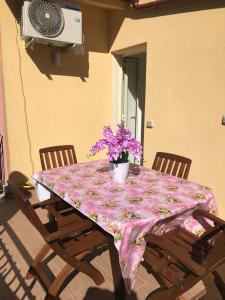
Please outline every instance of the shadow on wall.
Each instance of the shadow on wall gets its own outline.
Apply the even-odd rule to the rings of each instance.
[[[113,23],[111,25],[110,39],[109,43],[111,48],[121,26],[125,18],[134,19],[155,18],[168,15],[179,14],[197,11],[207,10],[225,7],[225,0],[193,0],[185,2],[178,3],[165,5],[158,8],[144,9],[140,10],[136,10],[131,7],[126,12],[120,11],[122,12],[113,12],[112,15],[113,16],[112,20],[117,20]],[[132,35],[132,32],[129,33]],[[140,3],[144,1],[140,1]]]
[[[15,182],[16,186],[17,184],[19,188],[20,187],[24,186],[24,185],[28,180],[28,178],[22,173],[18,171],[14,171],[10,173],[9,178],[11,180],[14,182]]]
[[[73,52],[74,51],[66,52],[62,48],[58,47],[35,44],[33,48],[30,48],[26,51],[41,73],[45,74],[50,79],[52,79],[51,75],[59,75],[80,77],[84,82],[89,76],[89,52],[108,53],[109,49],[108,38],[108,11],[84,6],[80,8],[82,11],[84,43],[85,47],[85,55],[78,55]],[[5,0],[13,15],[17,23],[20,23],[23,0]],[[17,39],[19,42],[20,38],[18,35]],[[25,43],[23,42],[23,47],[25,47]]]
[[[176,3],[165,5],[160,6],[160,7],[148,9],[136,10],[132,8],[128,10],[126,15],[125,17],[134,19],[145,18],[150,18],[169,15],[186,13],[191,12],[221,8],[225,7],[225,0],[203,0],[205,1],[199,0],[192,0],[190,1],[179,1],[182,3]]]
[[[85,83],[85,78],[88,78],[89,74],[88,52],[86,50],[84,55],[75,55],[73,52],[65,53],[62,48],[56,47],[37,44],[32,48],[34,49],[28,48],[27,51],[28,54],[37,67],[41,73],[46,75],[51,81],[52,79],[51,75],[56,75],[71,76],[80,77]]]

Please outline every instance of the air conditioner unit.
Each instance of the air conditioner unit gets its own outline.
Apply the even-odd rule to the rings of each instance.
[[[82,45],[82,14],[78,6],[66,2],[46,0],[34,0],[32,1],[24,1],[22,12],[21,28],[21,32],[22,38],[29,43],[31,41],[35,43],[39,43],[43,44],[60,46],[63,47],[72,45],[74,46],[78,45]]]

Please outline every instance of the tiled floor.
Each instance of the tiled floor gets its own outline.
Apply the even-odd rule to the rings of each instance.
[[[40,300],[44,300],[45,293],[40,284],[37,280],[26,281],[24,278],[30,263],[40,248],[44,243],[41,237],[17,208],[13,199],[0,199],[0,300],[14,300],[18,299],[23,300],[33,299]],[[65,300],[113,300],[113,286],[108,251],[95,258],[93,263],[102,273],[105,278],[105,282],[99,287],[95,286],[91,279],[82,274],[77,275],[66,287],[60,295],[60,299]],[[148,274],[143,266],[140,266],[133,294],[130,297],[131,300],[144,300],[150,291],[155,289],[158,285],[152,276]],[[200,299],[209,300],[223,299],[219,295],[214,285],[207,279],[207,294]],[[54,258],[49,264],[50,267],[56,274],[64,263],[59,258]],[[186,294],[186,299],[191,299],[191,292]],[[47,217],[43,214],[43,218]]]

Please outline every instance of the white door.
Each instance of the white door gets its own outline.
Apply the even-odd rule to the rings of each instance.
[[[138,96],[137,92],[138,82],[138,60],[134,58],[126,57],[125,57],[123,61],[123,88],[122,111],[122,119],[124,122],[126,127],[130,129],[132,133],[132,136],[138,139],[137,126],[137,122],[138,118],[137,114],[138,102]]]
[[[123,71],[122,91],[121,108],[121,118],[124,122],[126,127],[130,129],[133,137],[137,139],[143,146],[144,128],[144,119],[145,97],[145,83],[146,61],[146,52],[141,54],[135,55],[127,57],[123,57],[122,67]]]
[[[124,121],[126,127],[130,129],[134,138],[136,138],[143,146],[144,140],[144,117],[145,105],[146,71],[146,52],[141,52],[143,53],[132,55],[124,55],[120,54],[114,56],[113,81],[113,121],[114,129],[116,129],[116,125],[122,121]]]

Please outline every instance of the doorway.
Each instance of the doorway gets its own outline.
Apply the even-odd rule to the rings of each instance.
[[[143,146],[144,142],[144,126],[145,104],[146,76],[146,51],[140,53],[134,54],[123,54],[115,55],[114,74],[114,89],[113,87],[114,94],[113,98],[114,98],[113,112],[114,128],[119,122],[123,121],[126,127],[132,132],[132,136],[138,140]],[[142,164],[142,161],[138,162]]]

